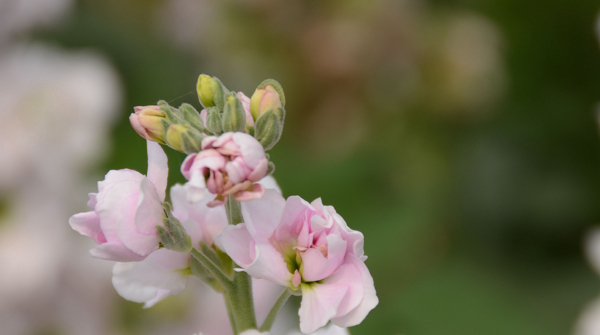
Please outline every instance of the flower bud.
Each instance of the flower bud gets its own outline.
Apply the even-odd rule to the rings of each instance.
[[[199,76],[197,84],[197,91],[201,104],[206,108],[214,106],[218,107],[221,111],[223,109],[224,101],[224,95],[229,92],[227,90],[218,78],[202,74]]]
[[[254,120],[257,120],[259,116],[263,114],[270,109],[276,111],[278,107],[283,107],[285,103],[285,99],[283,96],[283,91],[279,83],[273,80],[265,80],[256,90],[251,99],[250,110]]]
[[[206,128],[212,133],[216,135],[220,135],[223,131],[222,124],[222,118],[219,112],[218,108],[214,107],[210,108],[208,108],[206,120]]]
[[[190,124],[191,126],[195,128],[202,133],[206,132],[202,118],[196,109],[190,104],[184,103],[179,108],[184,120]]]
[[[131,125],[138,134],[147,140],[154,141],[165,145],[164,138],[164,130],[162,121],[165,117],[165,113],[161,111],[160,106],[138,106],[134,108],[134,112],[129,117]]]
[[[156,227],[162,246],[170,250],[185,253],[190,252],[193,246],[191,239],[178,219],[172,215],[170,205],[166,203],[163,205],[167,216],[163,219],[164,227],[159,225]]]
[[[160,109],[165,115],[165,120],[169,122],[167,123],[170,124],[181,123],[183,120],[183,116],[179,110],[178,109],[171,106],[165,101],[164,100],[160,100],[157,104],[160,108]]]
[[[271,149],[280,139],[283,127],[283,124],[273,109],[269,109],[259,117],[256,123],[255,134],[255,138],[262,144],[264,149],[267,150]],[[279,106],[280,112],[283,113],[283,109]]]
[[[224,107],[224,111],[222,117],[222,128],[224,132],[229,132],[244,131],[246,124],[246,115],[242,103],[235,94],[230,93],[226,97],[226,101]]]
[[[197,130],[186,124],[174,124],[169,127],[166,133],[166,144],[175,150],[188,154],[193,153],[200,151],[201,147],[201,143],[203,138],[202,134]]]
[[[211,85],[212,79],[210,76],[203,74],[199,76],[197,83],[197,92],[199,99],[201,103],[204,107],[211,107],[215,105],[214,102],[213,93]]]

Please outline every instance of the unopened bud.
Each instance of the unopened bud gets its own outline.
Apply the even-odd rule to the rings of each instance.
[[[205,108],[216,106],[221,110],[223,109],[224,101],[224,95],[229,92],[227,90],[218,78],[203,74],[199,76],[197,84],[197,92],[201,103]]]
[[[271,149],[278,141],[281,135],[282,129],[282,124],[279,117],[275,113],[272,108],[261,115],[258,119],[256,123],[255,132],[255,138],[262,144],[264,149],[267,150]]]
[[[200,101],[203,106],[207,108],[215,105],[214,102],[213,93],[211,85],[212,79],[210,76],[203,74],[199,76],[197,83],[197,93]]]
[[[185,253],[190,252],[193,246],[191,239],[178,219],[172,215],[170,205],[166,202],[164,205],[166,216],[163,220],[164,226],[157,225],[156,227],[162,246],[170,250]]]
[[[280,84],[273,79],[269,79],[262,82],[256,90],[251,99],[250,110],[252,115],[255,120],[261,115],[270,109],[276,111],[278,107],[284,107],[285,103],[285,98],[283,94],[283,90]]]
[[[229,132],[244,131],[246,126],[246,115],[241,102],[235,94],[229,93],[226,97],[222,119],[222,128],[224,132]]]
[[[184,120],[190,124],[190,125],[198,130],[202,133],[206,132],[202,118],[196,109],[190,104],[184,103],[179,108]]]
[[[183,119],[181,112],[178,109],[171,106],[165,101],[164,100],[160,100],[157,104],[160,108],[161,111],[165,114],[165,118],[168,122],[170,124],[180,123]]]
[[[220,135],[223,131],[222,124],[222,118],[219,111],[217,107],[211,107],[213,108],[208,108],[207,112],[206,123],[206,128],[211,132],[216,135]]]
[[[154,141],[165,145],[163,124],[162,122],[165,118],[165,113],[161,110],[159,106],[139,106],[134,108],[134,113],[131,114],[129,118],[131,125],[138,134],[147,140]]]
[[[174,124],[169,127],[166,133],[166,144],[175,150],[188,154],[199,152],[201,148],[201,144],[203,137],[201,133],[197,130],[186,124]]]

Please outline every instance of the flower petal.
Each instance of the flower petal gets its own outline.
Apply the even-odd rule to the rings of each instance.
[[[324,284],[302,284],[302,299],[299,311],[300,321],[300,330],[305,334],[309,334],[326,325],[329,320],[335,316],[339,305],[349,289],[348,285],[342,283]]]
[[[333,323],[341,327],[349,327],[357,325],[362,322],[371,310],[377,306],[379,302],[374,285],[373,279],[368,269],[364,263],[359,257],[349,253],[347,256],[347,261],[356,266],[360,272],[364,288],[364,296],[360,304],[345,315],[336,315],[336,318],[332,319]],[[339,311],[343,311],[343,309]]]
[[[251,235],[260,243],[264,241],[271,236],[273,232],[279,223],[283,210],[286,205],[286,200],[276,191],[271,189],[269,190],[265,190],[263,196],[259,199],[241,202],[242,214],[245,220],[246,226]]]
[[[282,255],[269,243],[257,244],[255,247],[255,258],[252,264],[245,268],[245,271],[253,277],[260,279],[265,279],[277,284],[284,286],[291,286],[291,282],[294,276],[289,271]]]
[[[97,244],[101,244],[106,242],[106,239],[103,234],[100,228],[100,220],[98,216],[93,210],[89,212],[79,213],[74,215],[69,219],[69,223],[71,228],[83,235],[88,236],[94,239]]]
[[[215,238],[215,242],[218,247],[229,255],[235,263],[239,265],[243,268],[245,268],[251,265],[255,258],[255,253],[254,242],[244,223],[236,225],[228,225],[222,229],[222,230]]]
[[[165,199],[168,175],[168,161],[165,153],[160,144],[152,141],[147,141],[148,165],[147,178],[151,181],[155,188],[161,202]]]
[[[328,246],[327,257],[326,257],[318,250],[312,247],[302,254],[303,266],[303,271],[302,276],[305,281],[311,282],[321,280],[328,277],[335,272],[344,260],[344,257],[346,253],[346,241],[344,241],[340,235],[332,234],[326,237]]]
[[[181,271],[188,268],[190,258],[189,254],[180,253],[165,249],[160,249],[153,253],[144,260],[140,262],[128,263],[116,263],[113,269],[113,285],[118,293],[125,299],[136,302],[146,303],[145,307],[149,307],[169,295],[176,295],[185,289],[187,279],[187,275],[186,271]]]

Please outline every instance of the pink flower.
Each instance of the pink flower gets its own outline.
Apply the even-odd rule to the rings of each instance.
[[[372,277],[364,263],[366,259],[363,249],[364,239],[362,233],[352,230],[331,206],[324,206],[319,198],[310,204],[297,196],[290,197],[286,202],[276,191],[267,190],[262,198],[242,203],[242,213],[246,222],[235,226],[229,225],[216,237],[217,245],[229,255],[234,261],[253,277],[267,280],[302,292],[302,303],[299,311],[301,331],[306,334],[313,332],[322,327],[330,320],[339,327],[349,327],[359,324],[378,303]]]
[[[154,141],[164,144],[164,132],[162,122],[166,115],[161,110],[159,106],[136,106],[133,113],[129,117],[130,122],[135,131],[142,137],[147,140]]]
[[[142,260],[159,247],[159,238],[156,231],[156,226],[161,225],[164,214],[162,204],[165,198],[168,171],[167,158],[160,145],[154,142],[147,141],[148,157],[148,173],[147,177],[136,171],[126,169],[109,171],[104,180],[98,183],[99,193],[90,193],[88,204],[92,211],[75,214],[69,219],[69,223],[73,229],[84,235],[92,237],[99,245],[89,252],[94,257],[109,260],[126,262]]]
[[[187,284],[187,278],[191,273],[190,267],[191,257],[190,253],[182,253],[165,249],[160,249],[153,252],[145,259],[139,262],[117,263],[113,269],[113,285],[119,294],[125,299],[136,302],[145,303],[144,308],[150,307],[161,300],[171,295],[176,295],[183,291]],[[213,239],[228,223],[224,208],[224,206],[209,208],[206,200],[198,202],[189,202],[186,196],[189,185],[176,185],[171,188],[171,200],[173,204],[173,215],[179,219],[196,247],[203,241],[209,245],[213,245]]]
[[[265,189],[259,184],[252,184],[264,178],[268,169],[268,162],[263,147],[255,138],[248,134],[239,132],[227,132],[218,137],[214,136],[206,137],[202,142],[202,152],[188,155],[181,167],[182,174],[188,179],[191,187],[190,193],[191,199],[197,200],[201,189],[206,188],[217,197],[209,206],[223,203],[228,195],[233,195],[236,200],[245,201],[262,197]]]

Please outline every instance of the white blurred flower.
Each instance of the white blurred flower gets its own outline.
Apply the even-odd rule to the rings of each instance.
[[[103,149],[108,140],[109,127],[121,102],[120,85],[116,73],[106,60],[90,52],[66,52],[51,46],[21,44],[7,48],[0,56],[0,145],[0,198],[7,200],[0,221],[0,323],[7,334],[35,333],[50,328],[67,334],[98,335],[110,333],[111,300],[114,295],[110,282],[110,263],[91,259],[86,251],[91,246],[70,231],[67,221],[84,192],[92,188],[85,186],[85,172],[103,156]],[[40,1],[26,0],[29,7]],[[92,281],[98,285],[88,285]]]
[[[91,52],[68,53],[52,47],[41,45],[18,45],[0,57],[0,117],[0,159],[2,170],[0,177],[0,189],[11,187],[22,187],[23,180],[29,180],[33,177],[43,179],[45,184],[59,189],[72,178],[72,174],[97,162],[102,155],[106,143],[108,128],[121,101],[120,86],[115,70],[101,57]]]

